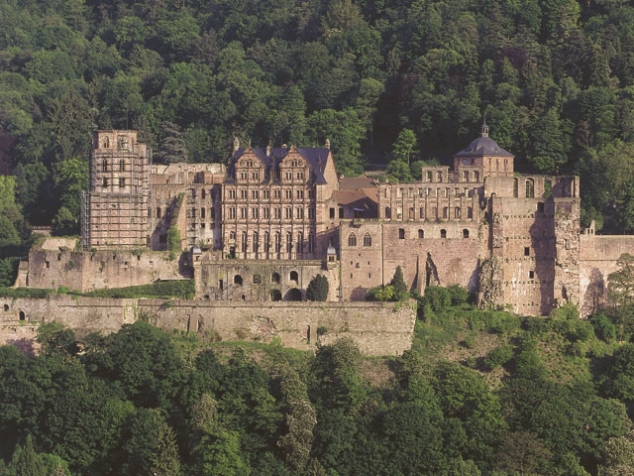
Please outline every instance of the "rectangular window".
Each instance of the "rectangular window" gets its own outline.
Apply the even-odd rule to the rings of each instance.
[[[234,190],[229,190],[229,198],[231,199],[235,199],[236,197],[236,191]]]
[[[257,219],[259,219],[259,209],[257,208],[253,208],[252,211],[252,218]]]
[[[329,211],[329,217],[332,219],[336,218],[335,217],[335,208],[330,208]]]
[[[285,198],[288,199],[292,199],[292,190],[285,190]]]
[[[304,212],[303,208],[297,208],[296,211],[296,218],[299,219],[303,219],[304,217]]]
[[[236,217],[236,209],[232,207],[233,208],[229,208],[229,218],[231,219],[235,219]]]
[[[254,172],[253,174],[252,172],[252,180],[259,180],[259,174],[258,172]]]
[[[298,172],[297,175],[297,179],[299,180],[303,180],[304,176],[303,172]]]
[[[269,219],[270,217],[270,209],[268,208],[264,208],[263,211],[263,218],[265,219]]]
[[[281,219],[281,208],[275,208],[274,211],[274,215],[275,219]]]
[[[268,190],[263,190],[263,198],[266,199],[270,199],[270,191]]]
[[[107,188],[108,186],[108,180],[107,178],[103,178],[102,182],[102,186],[103,188]]]
[[[530,256],[530,247],[524,247],[524,256]]]
[[[405,239],[405,229],[401,228],[399,230],[399,239]]]
[[[274,198],[277,199],[281,198],[281,191],[279,190],[275,190],[274,193]]]
[[[344,217],[344,209],[343,207],[339,207],[339,219],[343,219]]]
[[[255,190],[253,191],[252,192],[252,198],[255,199],[259,199],[259,191]]]
[[[297,199],[303,199],[304,197],[304,191],[302,190],[298,190],[296,193]]]
[[[241,199],[247,199],[248,195],[248,194],[247,190],[241,190],[240,192]]]
[[[239,174],[239,178],[242,180],[247,180],[248,174],[246,172],[242,172]]]
[[[290,172],[286,172],[285,175],[285,179],[290,181],[291,179],[292,181],[292,173]]]
[[[246,219],[247,217],[247,209],[245,208],[240,208],[240,215],[241,219]]]
[[[285,218],[288,219],[292,219],[292,208],[285,208]]]

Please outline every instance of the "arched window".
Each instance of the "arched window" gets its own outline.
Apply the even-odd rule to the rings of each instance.
[[[532,179],[527,179],[526,182],[526,198],[534,198],[534,192],[535,194],[534,187],[534,180]]]
[[[259,274],[254,274],[253,277],[253,283],[256,284],[261,284],[261,275]]]
[[[298,273],[295,271],[291,271],[290,274],[290,281],[294,282],[296,285],[298,282]]]
[[[109,137],[105,136],[103,142],[103,148],[110,148],[110,144]]]
[[[469,238],[469,230],[467,229],[463,229],[463,238]]]
[[[282,299],[281,291],[276,289],[272,289],[270,293],[271,297],[271,301],[281,301]]]
[[[352,247],[357,246],[357,242],[356,235],[353,233],[351,233],[348,237],[348,246]]]
[[[440,234],[441,234],[441,238],[447,238],[447,233],[445,229],[441,229]]]
[[[449,215],[449,208],[447,207],[443,207],[443,219],[448,219]]]
[[[425,219],[425,211],[424,207],[420,207],[419,212],[419,218],[421,219]]]
[[[243,278],[239,275],[235,275],[234,278],[234,284],[240,286],[242,286],[243,282]]]
[[[363,245],[368,247],[371,246],[372,246],[372,238],[370,234],[368,233],[364,234]]]
[[[473,208],[471,207],[467,207],[467,218],[472,219],[473,217]]]
[[[424,237],[424,230],[420,229],[418,231],[418,237],[419,239],[423,239]]]
[[[409,207],[408,218],[413,220],[415,216],[415,212],[413,207],[411,207],[410,209]]]
[[[256,252],[258,251],[259,245],[259,236],[257,232],[254,232],[252,240],[253,247],[253,251]]]
[[[302,232],[299,232],[297,236],[297,252],[299,253],[303,253],[304,249],[304,236]]]
[[[229,239],[231,240],[235,240],[236,236],[236,235],[235,231],[230,231],[229,235]]]
[[[247,251],[248,241],[248,237],[246,232],[242,232],[241,236],[241,240],[242,244],[241,243],[242,249],[242,251],[245,252]]]
[[[461,208],[459,207],[455,207],[454,214],[454,218],[459,219],[461,218]]]
[[[272,275],[271,279],[273,283],[279,284],[280,282],[280,274],[276,272],[275,271]]]

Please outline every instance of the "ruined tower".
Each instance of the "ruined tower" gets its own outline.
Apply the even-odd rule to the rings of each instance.
[[[82,244],[84,248],[102,249],[111,247],[124,248],[135,248],[147,245],[149,235],[148,212],[149,183],[151,155],[146,144],[137,143],[137,131],[123,131],[111,130],[94,132],[90,168],[89,190],[83,192],[82,209]]]

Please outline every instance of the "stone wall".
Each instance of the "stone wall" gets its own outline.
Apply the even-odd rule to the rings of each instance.
[[[169,260],[166,253],[148,251],[147,249],[135,251],[72,251],[64,247],[55,251],[39,248],[32,248],[29,254],[27,282],[27,287],[54,289],[63,286],[75,291],[88,292],[96,289],[125,287],[152,283],[158,280],[192,278],[192,271],[181,259]]]
[[[92,331],[115,332],[123,325],[143,318],[161,329],[214,334],[225,340],[249,340],[268,342],[279,339],[284,346],[304,350],[315,350],[317,343],[328,344],[341,337],[348,336],[354,339],[365,355],[398,355],[411,347],[416,315],[414,302],[402,303],[265,303],[241,303],[120,299],[74,298],[64,295],[54,295],[46,299],[20,299],[0,298],[0,321],[1,325],[0,344],[19,338],[28,339],[34,332],[33,323],[56,321],[73,329],[80,338]]]
[[[608,275],[618,269],[616,263],[621,254],[625,253],[634,254],[634,236],[605,236],[590,234],[581,234],[579,239],[580,243],[579,266],[580,296],[579,308],[581,316],[587,316],[593,313],[599,308],[606,303],[607,295]]]

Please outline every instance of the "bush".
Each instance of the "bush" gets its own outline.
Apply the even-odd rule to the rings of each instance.
[[[161,281],[147,285],[135,286],[120,288],[98,290],[85,294],[91,297],[119,298],[155,298],[166,299],[171,298],[192,299],[195,293],[195,286],[193,280],[179,280],[175,281]]]
[[[9,287],[13,285],[16,279],[20,259],[16,257],[10,257],[8,258],[0,259],[0,287]]]
[[[446,288],[449,293],[451,301],[451,305],[456,306],[460,306],[460,305],[468,303],[470,299],[470,294],[466,289],[459,285],[452,285]]]
[[[506,364],[513,358],[514,354],[514,348],[510,345],[506,344],[498,347],[494,349],[484,358],[483,362],[485,366],[488,370],[493,370],[496,368]]]
[[[393,286],[389,285],[387,286],[381,286],[369,289],[366,294],[366,301],[395,301],[395,292]]]
[[[43,299],[50,295],[50,294],[54,293],[54,290],[48,289],[22,288],[12,289],[14,288],[0,288],[0,297],[19,298],[34,298]]]
[[[616,327],[609,317],[604,313],[600,313],[590,318],[590,323],[594,329],[595,335],[600,339],[608,343],[613,342],[616,338]]]
[[[452,299],[451,294],[446,288],[433,286],[430,286],[425,289],[425,294],[423,300],[428,303],[433,311],[437,313],[441,312],[452,304]]]
[[[306,296],[309,301],[326,301],[328,297],[329,289],[329,285],[328,281],[326,277],[322,275],[317,275],[310,281],[306,291]]]
[[[179,230],[176,226],[171,226],[167,232],[167,249],[169,252],[169,259],[171,260],[175,259],[176,255],[180,253],[182,249],[181,246],[181,238]]]

